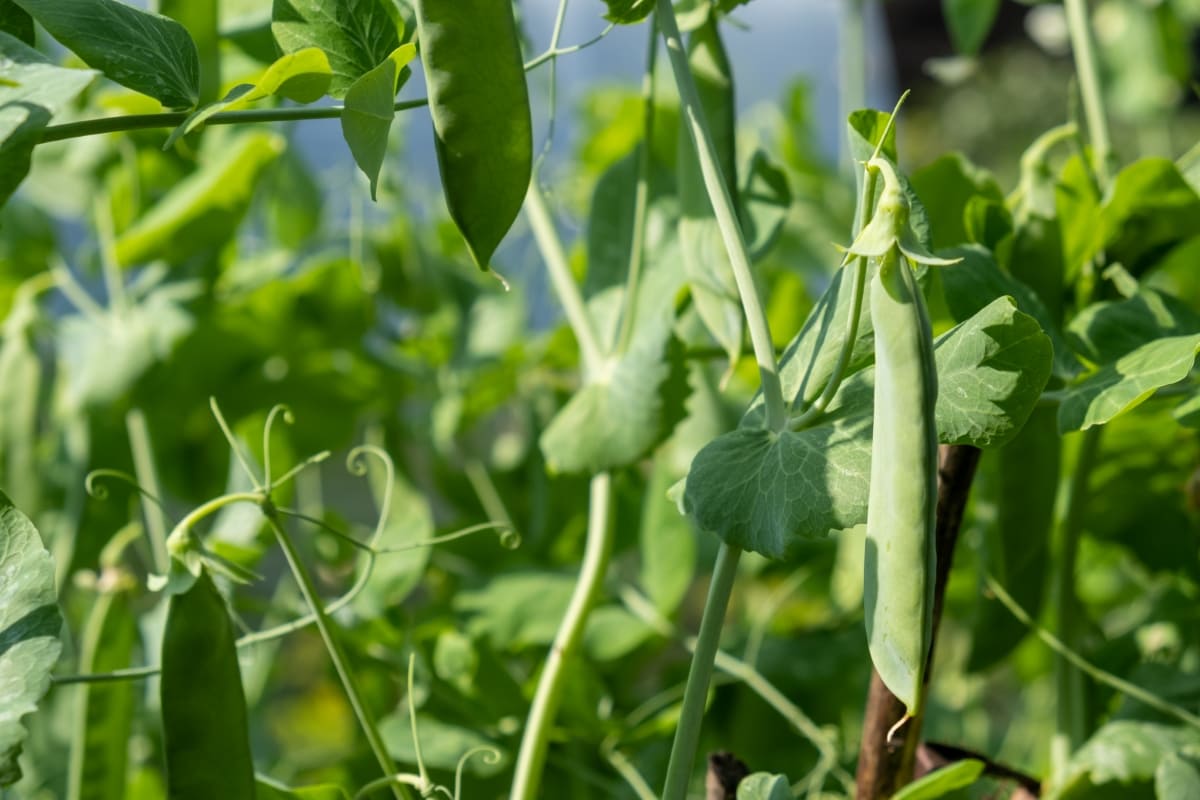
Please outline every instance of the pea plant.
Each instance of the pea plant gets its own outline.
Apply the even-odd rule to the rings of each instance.
[[[1200,16],[1193,3],[1066,0],[1029,11],[1062,24],[1069,98],[1006,150],[975,158],[950,149],[914,169],[902,150],[926,149],[954,95],[931,85],[905,92],[890,111],[866,108],[869,0],[844,0],[839,77],[845,156],[834,162],[818,146],[810,93],[801,83],[764,114],[737,113],[733,62],[725,46],[748,0],[592,0],[594,38],[564,44],[568,0],[560,0],[545,49],[528,34],[536,4],[493,0],[160,0],[154,11],[115,0],[0,0],[0,797],[83,800],[426,797],[725,798],[1200,797],[1200,386],[1192,375],[1200,342],[1200,146],[1175,146],[1200,128],[1184,103]],[[558,121],[558,60],[640,30],[646,41],[641,87],[595,88],[573,112],[581,130],[566,159]],[[983,80],[1005,69],[987,49],[1000,2],[942,2],[955,61]],[[316,174],[304,152],[335,119],[356,172]],[[427,188],[416,165],[436,161],[441,192]]]

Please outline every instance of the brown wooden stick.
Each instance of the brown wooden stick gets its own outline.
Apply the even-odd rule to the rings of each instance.
[[[923,714],[919,715],[897,731],[889,743],[887,734],[905,715],[905,706],[884,685],[877,672],[873,672],[868,694],[856,778],[856,797],[860,800],[872,800],[889,797],[912,779]],[[965,445],[943,445],[939,450],[938,498],[936,512],[936,565],[934,592],[933,631],[925,678],[928,685],[947,583],[964,511],[981,452],[978,448]]]
[[[706,800],[736,800],[737,788],[742,779],[749,775],[749,770],[745,763],[731,753],[722,751],[709,754],[706,776]]]

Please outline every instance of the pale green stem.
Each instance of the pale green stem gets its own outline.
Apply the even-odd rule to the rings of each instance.
[[[598,35],[582,43],[565,47],[552,47],[545,52],[524,64],[525,71],[531,71],[542,64],[555,59],[560,56],[580,51],[597,43],[614,30],[615,24],[610,23]]]
[[[1181,708],[1148,691],[1090,663],[1060,639],[1037,624],[992,575],[988,574],[985,578],[987,587],[1014,616],[1058,655],[1097,681],[1107,685],[1122,694],[1194,728],[1200,729],[1200,717]]]
[[[136,407],[129,410],[125,420],[138,484],[151,496],[157,498],[162,497],[154,463],[153,452],[145,417],[141,409]],[[169,556],[166,545],[167,531],[166,517],[162,508],[147,497],[145,493],[140,493],[141,502],[153,555],[154,566],[159,574],[166,574],[169,568]]]
[[[534,237],[545,262],[554,291],[563,307],[566,318],[578,341],[585,372],[592,373],[601,365],[603,354],[570,267],[566,253],[535,175],[527,192],[525,205]]]
[[[722,542],[717,555],[690,667],[679,719],[671,751],[662,798],[666,800],[686,800],[688,787],[699,741],[707,695],[719,646],[721,632],[736,573],[741,548]]]
[[[1090,140],[1093,149],[1094,167],[1102,187],[1107,187],[1111,174],[1112,148],[1103,93],[1092,32],[1088,16],[1088,0],[1064,0],[1064,6]]]
[[[754,281],[748,251],[729,189],[721,169],[709,127],[705,119],[678,26],[671,0],[657,0],[657,21],[665,41],[681,103],[681,111],[696,153],[704,182],[733,271],[760,374],[769,430],[782,432],[787,424],[786,408],[767,319]]]
[[[489,518],[505,522],[512,530],[516,530],[510,514],[485,465],[479,459],[469,459],[463,466],[464,472],[482,507]]]
[[[308,606],[315,617],[316,624],[355,715],[380,768],[385,775],[394,777],[399,771],[388,751],[372,715],[363,701],[356,677],[350,668],[348,660],[337,637],[333,622],[329,617],[313,582],[290,537],[280,523],[273,509],[264,503],[264,515],[286,557],[294,577]],[[412,795],[403,784],[393,784],[394,794],[399,798],[409,799]]]
[[[582,641],[586,621],[599,593],[613,547],[613,533],[610,516],[612,500],[612,481],[609,472],[594,475],[590,483],[589,520],[582,568],[564,617],[546,659],[523,733],[510,795],[511,800],[534,800],[539,797],[538,791],[546,759],[551,729],[561,698],[570,664],[575,657]]]
[[[42,129],[38,144],[102,134],[137,130],[174,128],[186,121],[192,111],[115,116],[91,119],[51,126]],[[294,107],[267,109],[251,109],[216,113],[205,121],[205,126],[275,122],[290,122],[319,119],[333,119],[342,118],[343,106],[326,107]],[[402,111],[425,106],[429,103],[426,97],[394,103],[394,111]]]
[[[1076,595],[1076,575],[1078,547],[1083,525],[1083,515],[1086,507],[1088,482],[1098,454],[1102,426],[1096,426],[1084,432],[1079,445],[1063,511],[1056,576],[1058,585],[1056,615],[1057,635],[1071,647],[1077,645],[1080,622],[1079,601]],[[1082,743],[1086,730],[1082,677],[1070,660],[1060,655],[1055,666],[1057,704],[1056,731],[1052,741],[1052,767],[1056,773],[1062,768],[1070,754]]]
[[[635,766],[626,756],[614,747],[602,747],[602,754],[609,763],[621,776],[639,800],[658,800],[652,788]]]
[[[652,17],[648,25],[650,31],[642,89],[643,115],[642,140],[638,149],[638,168],[633,211],[633,222],[625,293],[623,298],[621,323],[615,352],[620,355],[626,352],[631,341],[635,322],[638,294],[643,266],[653,145],[655,77],[658,43],[655,23]]]

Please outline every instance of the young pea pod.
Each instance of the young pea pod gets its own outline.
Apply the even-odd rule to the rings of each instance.
[[[249,742],[247,715],[236,651],[234,630],[224,601],[205,568],[187,591],[171,596],[162,650],[161,703],[169,798],[173,800],[254,800],[255,778]]]
[[[461,232],[478,267],[487,270],[491,256],[519,212],[530,180],[532,163],[532,121],[517,29],[510,0],[419,0],[414,4],[418,25],[418,37],[435,137],[436,151],[449,213]]]
[[[893,165],[882,158],[873,158],[867,165],[883,174],[884,185],[875,214],[849,251],[855,255],[876,257],[878,268],[869,290],[876,351],[872,461],[867,518],[864,587],[865,621],[871,658],[884,684],[905,704],[909,717],[918,713],[922,701],[925,664],[931,640],[935,554],[935,515],[937,495],[937,442],[935,420],[937,380],[930,323],[910,261],[931,264],[953,263],[927,254],[908,225],[909,204]]]
[[[79,702],[70,751],[67,800],[120,800],[126,796],[128,750],[135,704],[135,683],[126,681],[83,684],[75,689],[79,692]],[[100,673],[128,667],[137,641],[137,627],[131,604],[131,588],[136,584],[131,575],[117,567],[109,566],[101,573],[98,594],[89,614],[83,636],[79,666],[81,673]]]

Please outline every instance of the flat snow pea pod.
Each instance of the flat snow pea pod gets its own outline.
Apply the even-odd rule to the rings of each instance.
[[[162,649],[161,703],[169,800],[254,800],[255,778],[250,748],[246,709],[237,657],[234,631],[225,603],[205,568],[188,591],[171,596]]]
[[[937,492],[937,441],[934,415],[937,387],[931,328],[914,272],[895,246],[882,257],[870,291],[871,313],[875,329],[876,359],[872,461],[867,518],[864,589],[865,621],[871,658],[884,683],[906,705],[909,717],[918,713],[921,701],[925,663],[931,640],[935,554],[935,516]]]
[[[485,271],[494,252],[519,212],[532,174],[532,128],[527,88],[511,0],[417,0],[414,5],[418,24],[418,39],[424,71],[443,189],[451,217],[460,230],[477,265]]]

